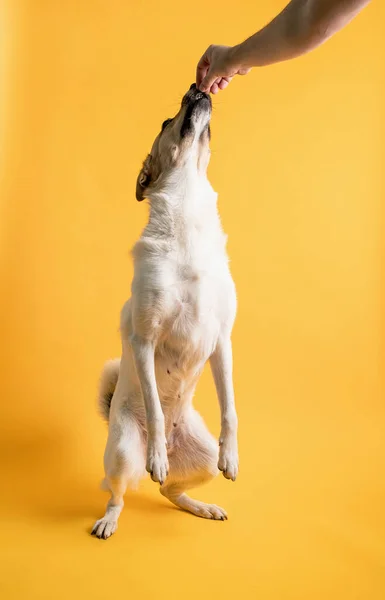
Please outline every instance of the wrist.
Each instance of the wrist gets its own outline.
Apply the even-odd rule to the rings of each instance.
[[[245,46],[245,41],[231,48],[231,53],[230,58],[232,66],[238,70],[251,67],[247,63],[247,52]]]

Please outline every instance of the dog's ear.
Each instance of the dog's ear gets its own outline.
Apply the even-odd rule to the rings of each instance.
[[[136,186],[136,197],[137,201],[143,201],[145,197],[145,192],[151,181],[152,167],[151,169],[152,163],[152,157],[149,153],[143,164],[142,168],[138,176]]]

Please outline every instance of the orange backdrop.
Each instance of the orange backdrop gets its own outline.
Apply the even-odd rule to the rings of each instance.
[[[228,523],[205,522],[171,508],[150,481],[127,500],[117,536],[104,543],[87,535],[95,519],[103,514],[107,496],[99,490],[106,430],[95,409],[96,382],[104,360],[119,353],[118,313],[130,290],[132,267],[129,251],[146,220],[147,208],[134,200],[135,177],[162,121],[175,113],[181,97],[194,78],[196,62],[209,42],[237,43],[280,11],[283,1],[241,2],[196,0],[192,3],[113,0],[3,0],[1,7],[1,205],[0,209],[2,373],[1,388],[1,586],[4,598],[36,599],[101,598],[126,595],[137,598],[259,598],[263,600],[382,600],[385,596],[385,456],[383,387],[384,283],[384,33],[385,7],[374,2],[350,26],[317,51],[297,61],[257,71],[235,82],[214,100],[211,180],[217,191],[239,298],[239,311],[234,334],[235,381],[240,423],[241,474],[235,485],[221,478],[196,492],[197,497],[224,505],[230,516]],[[214,388],[208,371],[199,386],[195,402],[214,431],[218,433],[219,417]]]

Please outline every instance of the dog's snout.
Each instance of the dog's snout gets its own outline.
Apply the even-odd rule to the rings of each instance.
[[[196,88],[196,83],[193,83],[183,98],[181,107],[185,109],[180,133],[182,138],[186,136],[189,131],[193,131],[194,127],[193,120],[193,116],[197,118],[199,116],[203,118],[203,122],[205,118],[203,115],[206,115],[207,124],[210,119],[211,109],[212,105],[210,96]]]
[[[202,92],[197,88],[196,83],[192,83],[187,93],[184,98],[184,102],[195,102],[203,99],[204,98],[210,100],[210,99],[209,95],[203,92]]]

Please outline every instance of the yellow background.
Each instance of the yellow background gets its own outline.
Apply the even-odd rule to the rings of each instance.
[[[350,26],[317,51],[297,61],[260,70],[236,81],[215,100],[210,178],[219,195],[220,214],[229,237],[229,253],[240,300],[234,336],[235,382],[240,422],[241,473],[235,485],[220,478],[196,492],[196,497],[223,505],[229,511],[229,522],[206,522],[173,509],[149,481],[137,494],[128,496],[117,534],[106,543],[88,536],[94,520],[103,514],[107,497],[99,488],[106,429],[95,410],[96,382],[104,360],[119,353],[118,315],[129,292],[133,268],[128,253],[146,220],[147,208],[134,199],[135,178],[162,120],[175,114],[182,95],[194,78],[196,62],[208,43],[237,43],[281,10],[283,2],[194,1],[4,0],[1,5],[1,194],[0,221],[1,265],[1,496],[0,587],[4,597],[29,599],[108,598],[259,598],[263,600],[382,600],[385,596],[385,456],[383,386],[384,286],[384,126],[385,80],[384,5],[374,2]],[[199,386],[195,402],[216,434],[219,420],[214,388],[208,371]]]

